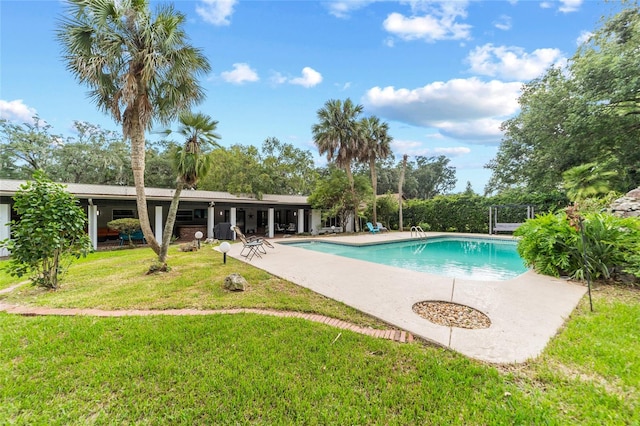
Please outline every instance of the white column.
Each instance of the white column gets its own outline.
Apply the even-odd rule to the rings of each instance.
[[[10,228],[9,223],[11,219],[11,209],[10,204],[0,204],[0,240],[9,239],[10,237]],[[5,248],[0,248],[0,256],[9,256],[9,251]]]
[[[236,207],[231,207],[230,210],[230,222],[232,227],[236,226],[236,217],[237,211]],[[236,234],[234,230],[233,235],[233,239],[235,240],[236,238]]]
[[[297,215],[298,219],[297,229],[297,233],[301,233],[304,232],[304,209],[298,209]]]
[[[311,221],[310,225],[312,233],[313,234],[317,235],[321,227],[322,218],[321,217],[321,211],[317,209],[313,209],[311,212]]]
[[[97,250],[98,246],[97,229],[98,214],[98,210],[96,205],[88,205],[88,210],[87,214],[88,218],[88,234],[90,238],[94,250]]]
[[[210,206],[208,207],[207,216],[207,237],[210,238],[214,238],[215,216],[215,210],[214,206]]]
[[[163,207],[161,206],[155,206],[155,237],[157,241],[161,244],[162,244],[163,225]]]
[[[274,236],[274,223],[275,213],[274,208],[269,208],[268,213],[268,238],[273,238]]]

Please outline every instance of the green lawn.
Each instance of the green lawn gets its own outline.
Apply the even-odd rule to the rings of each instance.
[[[24,317],[0,313],[0,424],[400,424],[524,424],[612,424],[640,424],[640,291],[604,286],[594,293],[596,312],[590,314],[586,298],[539,358],[524,365],[493,366],[471,360],[450,351],[421,344],[400,344],[293,318],[278,318],[247,314],[195,317]],[[172,253],[173,272],[164,276],[142,276],[151,253],[143,250],[100,253],[72,267],[63,288],[54,294],[23,287],[3,299],[17,303],[53,306],[98,306],[105,308],[270,306],[331,314],[360,323],[380,323],[341,305],[230,259],[227,267],[221,265],[221,255],[206,248],[197,253]],[[226,293],[219,288],[227,268],[249,277],[250,289],[244,293]]]

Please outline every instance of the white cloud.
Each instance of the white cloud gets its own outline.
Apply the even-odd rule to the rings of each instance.
[[[578,11],[583,2],[583,0],[560,0],[561,5],[558,10],[564,13],[568,13]]]
[[[10,101],[0,99],[0,118],[10,121],[15,121],[17,122],[35,124],[33,118],[37,113],[36,109],[25,105],[22,99],[18,99]]]
[[[577,38],[576,43],[579,46],[589,41],[590,38],[592,37],[593,33],[589,31],[582,31],[579,37]]]
[[[299,85],[308,88],[313,87],[321,83],[323,79],[321,74],[315,70],[309,67],[304,67],[302,70],[302,76],[290,79],[289,82],[290,84]]]
[[[407,140],[402,140],[394,139],[391,143],[392,151],[401,155],[405,154],[409,156],[425,156],[429,155],[429,148],[424,146],[424,142],[415,141]]]
[[[471,26],[457,22],[457,18],[463,18],[467,16],[466,10],[467,2],[463,1],[451,2],[432,2],[415,1],[410,2],[413,14],[412,16],[406,16],[400,13],[394,12],[388,15],[383,24],[385,30],[403,40],[424,40],[430,42],[448,39],[469,39]]]
[[[456,79],[445,82],[435,82],[416,89],[396,89],[392,86],[383,88],[375,87],[368,90],[363,100],[368,111],[390,120],[394,120],[417,126],[438,129],[441,133],[477,142],[495,144],[499,142],[501,133],[499,127],[502,121],[517,112],[519,107],[517,99],[520,94],[521,82],[507,83],[495,80],[487,82],[474,78],[468,79]]]
[[[508,79],[523,80],[530,80],[543,74],[551,65],[558,64],[566,60],[558,49],[549,48],[537,49],[530,53],[525,52],[524,49],[518,47],[494,46],[490,43],[482,46],[479,46],[469,53],[467,60],[470,64],[470,71],[475,73],[492,77],[499,77]]]
[[[559,12],[566,13],[574,12],[578,11],[584,0],[559,0],[560,5],[558,8]],[[544,1],[539,4],[541,8],[549,9],[555,7],[556,3],[549,1]]]
[[[201,0],[201,4],[196,6],[196,13],[206,22],[218,26],[225,26],[230,25],[230,17],[233,13],[233,8],[237,2],[237,0]]]
[[[233,63],[233,71],[225,71],[221,73],[221,76],[224,81],[234,84],[242,84],[246,82],[254,82],[259,80],[259,76],[255,70],[251,69],[249,65],[245,63]]]
[[[413,140],[398,140],[394,139],[391,144],[393,152],[398,153],[402,155],[406,154],[410,156],[425,156],[444,155],[450,157],[459,157],[470,153],[472,149],[465,147],[440,147],[430,148],[424,145],[427,143]]]
[[[507,31],[511,29],[512,25],[511,17],[510,17],[506,15],[501,15],[493,24],[496,28],[505,31]]]
[[[330,14],[336,17],[344,19],[344,18],[348,18],[353,11],[363,8],[376,1],[377,0],[349,0],[345,1],[341,0],[339,1],[332,1],[325,4],[328,9]]]
[[[272,72],[272,76],[270,78],[271,83],[276,84],[276,85],[283,84],[287,82],[287,78],[284,76],[279,72]]]
[[[460,156],[468,154],[471,152],[471,149],[467,147],[437,147],[432,150],[436,154],[440,154],[450,156]]]

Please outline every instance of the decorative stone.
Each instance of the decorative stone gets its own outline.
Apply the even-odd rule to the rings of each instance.
[[[244,291],[248,284],[245,278],[238,274],[234,273],[226,277],[224,283],[224,288],[231,291]]]
[[[613,202],[610,208],[612,214],[622,217],[636,217],[640,216],[640,187],[630,191],[624,196],[618,199]]]
[[[476,309],[471,307],[454,303],[441,301],[422,301],[413,305],[412,310],[425,319],[436,324],[449,327],[455,327],[469,329],[480,329],[490,327],[491,322],[488,316]]]

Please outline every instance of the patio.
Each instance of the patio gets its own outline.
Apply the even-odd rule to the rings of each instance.
[[[472,281],[428,274],[331,255],[275,243],[275,249],[268,249],[267,255],[252,260],[251,264],[268,272],[360,310],[427,341],[446,347],[478,360],[494,363],[521,363],[539,355],[550,339],[554,336],[586,292],[586,287],[530,271],[514,279],[505,281]],[[424,319],[411,309],[415,303],[428,300],[451,302],[472,307],[486,314],[491,319],[491,327],[483,329],[467,329],[441,326]],[[412,238],[407,231],[381,234],[332,236],[325,239],[335,242],[342,241],[350,243],[387,242]],[[233,244],[229,255],[240,260],[246,260],[239,255],[242,244]],[[428,232],[427,237],[442,235]],[[323,236],[314,240],[325,240]],[[303,239],[291,238],[290,241]]]

